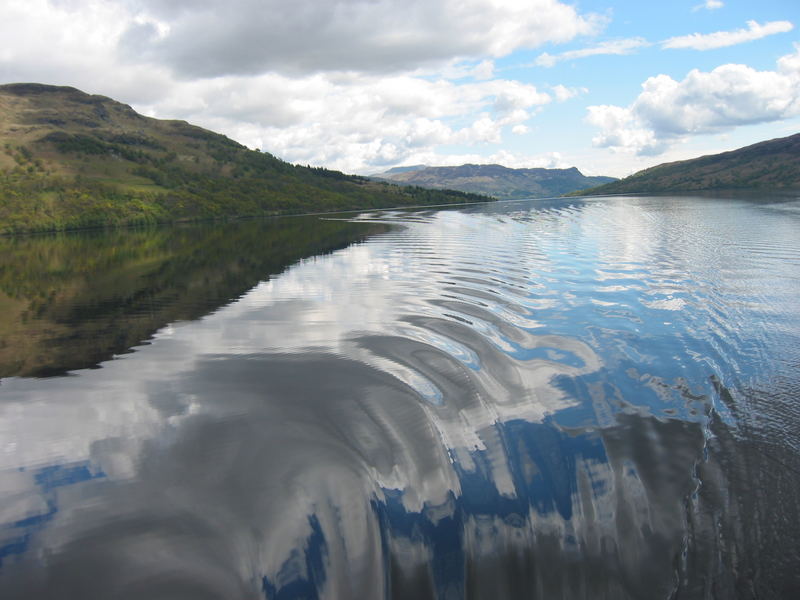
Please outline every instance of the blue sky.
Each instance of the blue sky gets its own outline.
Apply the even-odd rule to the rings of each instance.
[[[602,14],[609,20],[597,36],[578,37],[568,43],[544,47],[544,53],[565,58],[550,68],[536,63],[542,52],[538,49],[522,51],[496,61],[496,71],[501,75],[542,86],[558,84],[587,91],[568,101],[553,104],[531,121],[529,135],[509,137],[505,148],[512,152],[544,152],[554,149],[584,168],[597,164],[596,173],[621,175],[662,162],[732,149],[763,140],[800,132],[797,108],[776,118],[752,116],[758,122],[746,125],[733,122],[714,131],[704,131],[677,137],[663,152],[648,156],[618,148],[598,148],[591,140],[598,135],[598,128],[587,122],[587,107],[597,105],[630,106],[642,91],[642,84],[651,77],[665,75],[680,83],[694,69],[706,74],[721,66],[731,64],[746,65],[757,71],[775,71],[777,60],[796,51],[795,45],[800,39],[796,24],[800,15],[800,2],[785,0],[758,2],[718,2],[722,6],[707,8],[703,2],[579,2],[579,9]],[[759,24],[782,23],[772,28],[778,32],[756,39],[710,49],[664,47],[664,40],[694,34],[706,35],[717,32],[751,32],[750,20]],[[569,58],[569,53],[604,47],[628,48],[625,54],[601,54]],[[796,87],[790,96],[797,103]]]
[[[0,82],[33,81],[71,86],[118,99],[153,117],[183,119],[224,133],[250,147],[269,151],[286,160],[369,174],[408,164],[499,163],[514,167],[579,167],[584,173],[622,176],[655,164],[722,151],[800,131],[800,3],[795,0],[695,0],[670,2],[521,0],[97,0],[5,0],[0,5]]]

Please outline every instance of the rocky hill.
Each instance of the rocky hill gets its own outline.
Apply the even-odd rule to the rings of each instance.
[[[420,186],[437,189],[452,189],[488,195],[500,199],[514,199],[552,197],[616,180],[611,177],[586,177],[577,168],[559,169],[534,168],[524,169],[514,169],[495,164],[485,165],[465,164],[467,165],[444,167],[430,167],[422,165],[396,168],[375,176],[393,182]]]
[[[489,198],[457,192],[398,186],[336,171],[292,165],[269,154],[251,150],[226,137],[182,121],[153,119],[136,113],[131,107],[106,97],[88,94],[74,88],[27,83],[0,85],[0,233],[227,217],[254,216],[382,207],[484,201]]]
[[[662,164],[636,173],[618,181],[579,192],[582,195],[594,195],[632,193],[655,193],[712,190],[761,189],[800,189],[800,133],[791,136],[762,142],[732,151],[681,161]]]

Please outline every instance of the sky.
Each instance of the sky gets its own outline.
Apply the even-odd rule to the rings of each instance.
[[[800,0],[672,0],[666,3],[625,0],[97,0],[1,0],[0,5],[0,83],[34,82],[73,86],[87,92],[112,97],[151,117],[183,120],[222,133],[251,148],[267,151],[287,161],[369,175],[402,165],[502,164],[511,167],[578,167],[584,174],[622,176],[661,163],[725,151],[800,131]]]

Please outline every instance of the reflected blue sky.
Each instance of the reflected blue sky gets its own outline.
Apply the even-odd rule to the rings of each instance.
[[[690,574],[694,560],[712,562],[729,551],[692,540],[711,533],[691,525],[710,501],[724,528],[736,511],[704,497],[712,491],[737,497],[729,474],[702,481],[716,458],[711,448],[728,430],[756,437],[766,404],[751,404],[751,389],[792,390],[800,330],[800,216],[796,202],[645,198],[506,203],[460,210],[374,213],[356,219],[396,226],[332,254],[304,259],[210,315],[162,327],[149,342],[94,369],[50,379],[7,378],[0,381],[0,499],[0,589],[5,597],[102,597],[114,590],[174,597],[389,598],[645,597],[647,591],[668,595],[677,589],[675,570]],[[95,579],[80,574],[96,560],[107,566]]]

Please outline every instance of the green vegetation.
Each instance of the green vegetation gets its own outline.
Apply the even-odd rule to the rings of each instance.
[[[240,221],[223,226],[198,224],[102,231],[92,230],[29,236],[0,236],[0,377],[52,375],[96,365],[141,343],[167,323],[195,319],[220,307],[303,258],[333,251],[387,229],[382,225],[303,217]]]
[[[700,157],[695,159],[662,164],[636,173],[619,181],[577,192],[569,195],[594,195],[636,193],[655,193],[712,190],[800,189],[800,133],[792,136],[762,142],[733,151]]]
[[[267,153],[250,150],[224,136],[178,121],[165,121],[142,116],[125,105],[105,97],[89,95],[73,88],[30,84],[9,84],[0,87],[0,233],[9,233],[240,217],[248,217],[389,207],[489,201],[488,197],[456,191],[443,191],[392,185],[330,170],[289,164]]]
[[[577,168],[559,169],[534,168],[526,169],[513,169],[498,165],[481,165],[467,164],[453,167],[431,167],[421,166],[396,168],[374,177],[398,183],[417,185],[439,189],[452,189],[472,193],[484,194],[500,199],[517,199],[551,197],[558,196],[590,186],[615,181],[610,177],[586,177]]]

